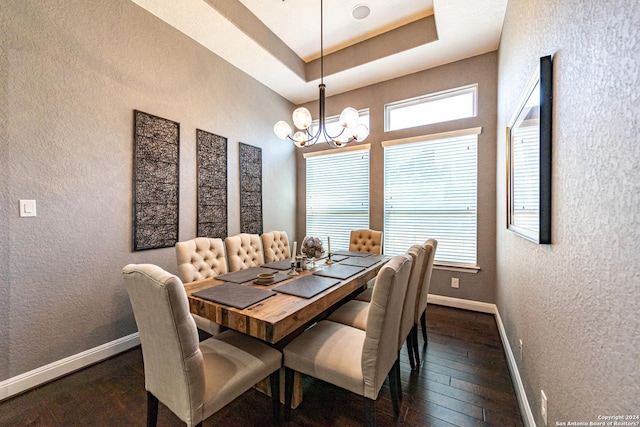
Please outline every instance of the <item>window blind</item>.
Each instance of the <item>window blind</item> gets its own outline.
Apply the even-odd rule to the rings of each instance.
[[[511,159],[513,166],[512,170],[518,172],[512,175],[512,190],[513,204],[512,221],[514,225],[532,230],[539,230],[540,212],[540,195],[539,186],[540,166],[539,149],[540,145],[539,130],[536,122],[536,126],[524,126],[519,128],[514,132]]]
[[[351,229],[369,228],[369,148],[345,151],[341,150],[327,154],[313,155],[306,158],[306,235],[320,237],[324,242],[326,250],[328,236],[331,237],[331,251],[348,249]]]
[[[395,141],[390,144],[384,144],[384,252],[389,255],[403,254],[413,244],[422,244],[427,238],[435,238],[438,242],[435,260],[445,263],[476,266],[477,241],[477,138],[478,128],[467,131],[456,131],[455,136],[414,138],[405,143]]]

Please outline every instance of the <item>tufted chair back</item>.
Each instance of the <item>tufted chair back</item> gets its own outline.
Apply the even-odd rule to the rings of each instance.
[[[270,231],[261,235],[264,253],[264,259],[265,263],[269,263],[286,259],[291,256],[290,251],[288,237],[285,231]]]
[[[214,277],[228,272],[227,264],[223,240],[219,238],[215,238],[197,237],[197,238],[175,244],[178,268],[178,275],[182,281],[186,283],[198,280]]]
[[[349,251],[366,252],[373,254],[382,254],[382,246],[383,232],[369,229],[361,229],[357,230],[352,230],[350,236]]]
[[[225,239],[228,267],[230,272],[242,270],[252,267],[259,266],[264,264],[264,257],[261,238],[258,234],[252,234],[242,233],[237,235],[228,237]]]

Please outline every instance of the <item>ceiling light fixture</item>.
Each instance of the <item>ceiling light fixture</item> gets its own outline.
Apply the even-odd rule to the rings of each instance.
[[[355,108],[349,107],[345,108],[342,112],[339,119],[339,124],[344,128],[336,135],[331,135],[327,132],[325,112],[325,87],[323,79],[324,70],[323,65],[323,1],[321,0],[320,16],[321,32],[321,55],[320,59],[321,69],[321,82],[319,86],[319,112],[320,116],[317,130],[315,134],[311,134],[310,129],[312,122],[312,118],[311,114],[307,108],[301,107],[295,110],[292,115],[294,125],[298,130],[291,136],[292,128],[287,122],[283,121],[277,122],[274,127],[274,131],[280,139],[284,139],[288,138],[293,141],[296,146],[301,148],[313,145],[324,137],[325,142],[329,145],[336,148],[343,147],[348,143],[354,141],[360,142],[365,140],[369,134],[367,126],[363,124],[357,124],[359,117],[359,113]]]
[[[361,20],[364,19],[369,16],[369,15],[371,11],[370,7],[366,4],[360,4],[356,6],[355,6],[352,11],[352,17],[357,20]]]

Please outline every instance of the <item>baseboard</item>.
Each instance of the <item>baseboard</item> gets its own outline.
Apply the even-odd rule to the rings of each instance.
[[[514,356],[503,324],[499,312],[496,307],[495,315],[496,321],[499,331],[507,359],[507,363],[511,374],[517,396],[517,398],[521,413],[523,417],[523,421],[526,427],[536,427],[535,421],[519,372],[516,361]]]
[[[52,363],[9,379],[0,382],[0,401],[38,386],[103,360],[134,347],[140,344],[139,334],[137,332],[132,334],[83,352]]]
[[[495,304],[482,302],[451,297],[429,294],[427,299],[428,303],[450,307],[486,313],[495,314],[496,310]]]
[[[508,368],[509,368],[514,386],[519,407],[526,427],[536,427],[535,420],[532,413],[513,353],[497,307],[495,304],[481,302],[450,297],[428,294],[428,303],[486,313],[494,314],[507,359]]]

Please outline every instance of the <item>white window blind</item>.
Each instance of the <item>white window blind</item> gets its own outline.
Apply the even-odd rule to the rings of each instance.
[[[540,207],[539,203],[540,197],[539,185],[540,167],[539,149],[540,143],[538,122],[533,126],[522,125],[514,132],[511,159],[513,166],[512,170],[518,172],[512,175],[512,192],[513,204],[512,221],[514,225],[532,230],[539,230]]]
[[[440,263],[476,267],[477,239],[477,135],[481,130],[478,128],[444,134],[383,143],[384,149],[384,189],[385,197],[384,238],[385,254],[393,255],[405,253],[412,244],[422,243],[430,237],[439,241],[435,259]]]
[[[351,229],[369,228],[369,147],[368,143],[365,149],[356,149],[348,150],[342,149],[325,154],[313,153],[306,157],[306,235],[320,237],[327,247],[327,236],[331,237],[331,251],[348,249]]]

